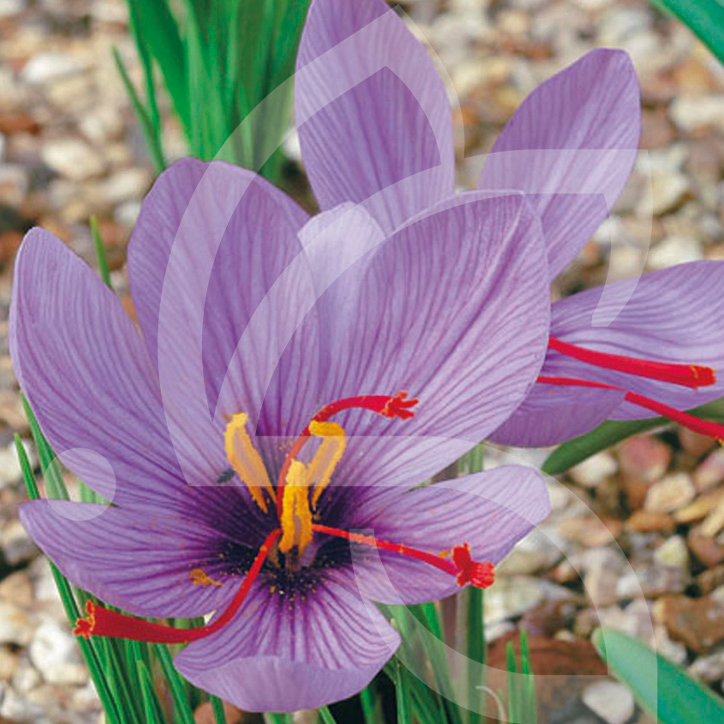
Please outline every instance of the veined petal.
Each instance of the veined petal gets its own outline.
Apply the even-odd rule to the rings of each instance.
[[[186,489],[185,483],[206,485],[218,467],[222,447],[199,434],[182,442],[189,462],[187,479],[182,474],[171,442],[157,381],[142,339],[118,300],[93,271],[52,234],[36,228],[27,235],[16,261],[10,320],[10,347],[14,370],[45,435],[66,466],[107,499],[122,505],[152,502],[173,506]]]
[[[296,326],[294,314],[313,305],[316,295],[310,268],[297,234],[309,217],[297,205],[261,177],[249,171],[220,162],[204,163],[187,158],[163,173],[145,201],[129,247],[129,278],[141,326],[158,370],[165,404],[175,404],[184,411],[195,427],[212,425],[216,435],[223,434],[224,417],[243,410],[249,415],[252,428],[263,427],[263,434],[295,435],[306,422],[305,417],[315,386],[301,381],[318,353],[317,332],[311,328],[288,349],[288,340]],[[285,349],[284,390],[271,388],[271,377]]]
[[[555,303],[552,309],[551,335],[564,341],[592,350],[664,362],[706,366],[718,371],[724,370],[724,298],[721,293],[724,283],[724,261],[703,261],[684,264],[644,275],[638,279],[624,281],[585,291]],[[601,368],[581,362],[549,350],[542,374],[586,379],[611,384],[654,399],[676,408],[686,410],[724,396],[724,373],[719,371],[715,385],[693,389]],[[627,402],[610,415],[614,419],[631,419],[651,417],[655,415]],[[614,319],[606,326],[595,326],[595,318]]]
[[[547,344],[549,293],[545,256],[538,223],[523,197],[517,196],[476,199],[434,211],[405,227],[340,276],[316,304],[313,319],[305,321],[298,332],[303,335],[307,321],[320,324],[325,355],[321,392],[325,401],[365,394],[390,393],[406,390],[421,401],[412,420],[389,420],[352,409],[334,418],[346,431],[349,445],[331,485],[383,485],[393,480],[408,486],[421,482],[498,427],[520,404],[536,378]]]
[[[250,712],[276,711],[283,712],[316,708],[351,696],[365,687],[397,649],[400,637],[374,606],[360,597],[348,572],[331,571],[326,581],[304,594],[290,595],[257,583],[237,618],[224,629],[204,640],[192,643],[174,659],[175,666],[192,683]]]
[[[551,279],[569,264],[609,213],[625,185],[635,161],[641,131],[640,92],[635,71],[627,54],[619,50],[597,49],[541,85],[528,96],[499,136],[488,158],[479,182],[480,189],[519,189],[529,194],[541,217],[547,244]]]
[[[393,491],[358,511],[354,525],[382,540],[401,543],[434,553],[449,551],[455,546],[469,543],[474,560],[498,564],[510,551],[516,543],[547,517],[550,507],[547,489],[540,475],[531,468],[514,465],[498,468],[482,473],[430,485],[407,492]],[[378,601],[393,604],[412,604],[435,600],[451,595],[460,589],[455,578],[414,559],[382,551],[366,549],[353,551],[352,558],[356,581],[363,595]]]
[[[387,233],[408,218],[454,192],[454,162],[451,115],[445,89],[426,52],[391,9],[381,0],[315,0],[311,5],[302,38],[297,62],[296,91],[296,116],[305,168],[322,209],[328,209],[346,201],[362,203]]]
[[[91,504],[44,500],[27,503],[20,507],[20,519],[35,542],[73,584],[92,593],[108,603],[140,616],[153,617],[195,617],[223,607],[234,594],[240,579],[219,573],[219,535],[199,521],[181,517],[162,509],[147,513]],[[194,583],[194,575],[207,584]]]
[[[623,402],[624,392],[615,390],[562,387],[545,384],[536,384],[519,408],[513,413],[509,419],[489,436],[489,440],[499,444],[520,447],[546,447],[560,443],[588,432],[611,416]]]

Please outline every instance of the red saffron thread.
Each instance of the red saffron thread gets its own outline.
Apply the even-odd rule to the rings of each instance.
[[[668,363],[594,351],[566,342],[554,337],[549,337],[549,348],[561,354],[591,365],[624,373],[684,386],[696,389],[696,388],[713,385],[716,381],[715,370],[705,366]]]
[[[373,395],[366,395],[340,399],[325,406],[311,419],[316,422],[325,422],[340,412],[355,408],[366,409],[388,418],[411,419],[415,414],[412,409],[420,402],[417,398],[407,399],[408,393],[400,390],[395,396]],[[278,514],[281,520],[283,504],[284,488],[291,463],[299,454],[310,437],[311,433],[308,425],[295,441],[286,456],[280,472],[277,484],[277,508]]]
[[[218,631],[230,622],[245,600],[269,553],[282,532],[278,529],[271,532],[260,548],[252,566],[231,602],[220,617],[211,624],[191,629],[180,629],[147,621],[116,612],[88,601],[86,605],[87,616],[78,620],[73,631],[75,635],[88,638],[92,635],[116,638],[121,638],[154,643],[186,643],[206,637]]]
[[[573,378],[560,377],[539,376],[536,382],[560,386],[573,386],[615,390],[624,393],[624,399],[633,404],[661,415],[695,432],[714,438],[720,442],[724,442],[724,425],[704,420],[652,399],[616,386],[598,382]]]

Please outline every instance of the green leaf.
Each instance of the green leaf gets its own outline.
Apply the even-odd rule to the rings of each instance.
[[[507,688],[508,690],[508,719],[516,724],[522,724],[521,713],[521,698],[520,683],[518,675],[515,650],[512,642],[508,642],[506,649]]]
[[[396,667],[396,675],[395,682],[397,710],[397,724],[412,724],[411,703],[411,693],[407,684],[406,675],[402,665],[398,659],[395,663]],[[329,721],[324,724],[331,724]]]
[[[654,5],[663,10],[668,11],[675,16],[691,29],[709,48],[720,61],[724,63],[724,36],[721,31],[724,26],[724,6],[717,0],[650,0]]]
[[[173,665],[171,655],[165,645],[159,644],[154,646],[154,651],[162,671],[169,686],[174,704],[175,719],[180,724],[195,724],[194,715],[186,695],[186,690],[183,679],[180,676]]]
[[[94,214],[90,219],[90,226],[95,248],[99,271],[99,273],[105,284],[112,289],[107,255],[105,249],[100,233],[96,217]]]
[[[709,689],[686,674],[683,670],[657,654],[641,642],[613,629],[599,629],[594,632],[593,642],[613,673],[630,688],[639,704],[662,724],[684,724],[724,722],[724,701]]]
[[[141,695],[145,717],[143,720],[144,724],[166,724],[164,715],[154,687],[153,682],[146,663],[142,660],[137,660],[136,663],[140,684]]]
[[[527,724],[536,724],[537,720],[537,703],[535,685],[535,680],[532,668],[527,638],[527,634],[523,631],[520,632],[520,663],[522,683],[522,720]]]
[[[216,724],[227,724],[227,720],[225,714],[222,701],[218,697],[214,696],[209,696],[210,699],[215,718]]]
[[[590,432],[562,443],[546,460],[541,470],[549,475],[559,475],[566,472],[572,467],[582,462],[600,451],[605,450],[631,436],[656,429],[672,423],[667,418],[657,417],[643,420],[621,421],[606,421]],[[723,398],[688,411],[694,416],[724,424],[724,398]]]
[[[327,706],[318,708],[319,717],[323,724],[337,724],[336,720]]]
[[[467,687],[469,700],[468,705],[468,724],[479,724],[481,720],[483,689],[486,681],[480,677],[480,672],[485,670],[479,665],[485,665],[487,656],[484,622],[484,590],[470,586],[466,592],[466,628],[465,633],[467,645],[468,669],[468,676]]]
[[[188,91],[187,73],[184,48],[178,24],[166,0],[128,0],[130,12],[136,32],[140,35],[149,52],[158,63],[174,107],[184,127],[188,129],[190,99]]]

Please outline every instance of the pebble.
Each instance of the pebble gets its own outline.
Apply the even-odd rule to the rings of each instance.
[[[61,175],[74,181],[82,181],[101,174],[104,170],[105,165],[99,153],[94,150],[87,144],[77,139],[69,138],[50,140],[41,148],[41,155],[44,162],[52,169]]]
[[[689,475],[682,473],[677,473],[667,477],[652,485],[648,492],[644,505],[645,509],[651,512],[666,513],[672,513],[693,500],[696,491]]]
[[[562,556],[561,548],[552,540],[551,535],[540,529],[536,529],[517,544],[511,553],[498,567],[499,572],[508,575],[532,575],[549,569],[555,565]]]
[[[36,53],[26,64],[21,74],[21,79],[31,85],[42,85],[57,81],[63,78],[77,74],[82,69],[77,60],[67,55],[54,52]]]
[[[26,6],[25,0],[0,0],[0,19],[13,17],[20,14],[25,10]]]
[[[7,601],[0,600],[0,643],[11,644],[22,646],[28,645],[32,639],[33,631],[34,627],[29,615],[16,605]]]
[[[661,269],[681,263],[699,261],[705,257],[701,242],[697,239],[671,236],[654,246],[649,253],[647,260],[647,266],[653,270]]]
[[[635,702],[631,691],[624,685],[608,681],[601,681],[587,687],[582,694],[582,700],[588,708],[608,724],[625,724],[633,717],[635,709]]]
[[[693,481],[697,491],[702,492],[708,490],[716,486],[724,480],[724,448],[719,448],[710,454],[697,468],[693,474]]]
[[[710,655],[698,658],[692,665],[688,667],[688,673],[694,677],[706,683],[714,683],[724,678],[724,650]]]
[[[711,95],[713,96],[680,97],[675,100],[670,109],[670,115],[675,124],[681,129],[687,132],[697,131],[712,127],[724,130],[724,98],[720,95]]]
[[[698,599],[689,598],[684,596],[665,597],[656,603],[662,621],[672,638],[685,644],[688,648],[700,653],[705,651],[724,640],[724,607],[709,597]]]
[[[10,566],[15,567],[22,563],[30,561],[38,555],[39,551],[21,523],[18,519],[12,519],[5,527],[0,536],[0,547],[7,562]]]
[[[623,473],[627,478],[648,482],[652,482],[658,479],[665,473],[671,462],[672,456],[671,448],[657,438],[650,435],[642,435],[630,438],[622,443],[618,449],[620,466]]]
[[[21,481],[22,477],[22,473],[14,442],[6,447],[0,448],[0,489],[9,485],[13,485]],[[34,452],[27,443],[23,443],[23,446],[30,459],[32,465]]]
[[[643,510],[636,510],[626,522],[625,526],[628,531],[642,533],[655,533],[670,534],[674,532],[676,524],[672,516],[662,513]]]
[[[654,552],[654,560],[660,565],[666,567],[671,567],[683,570],[688,570],[689,564],[689,555],[688,548],[684,539],[682,536],[677,535],[671,537]]]
[[[610,452],[601,452],[592,456],[582,463],[573,467],[569,472],[574,481],[580,485],[587,488],[594,488],[600,484],[604,479],[616,473],[618,469],[618,465],[616,460]]]
[[[53,684],[83,684],[87,678],[87,673],[81,661],[76,641],[67,628],[52,620],[47,620],[40,625],[36,631],[29,649],[29,653],[31,661],[47,682]]]

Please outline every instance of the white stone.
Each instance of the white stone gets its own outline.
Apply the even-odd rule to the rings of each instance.
[[[724,651],[720,651],[716,653],[696,659],[688,669],[689,674],[698,679],[707,683],[713,683],[724,678]]]
[[[13,17],[18,15],[24,11],[26,7],[26,3],[25,0],[0,0],[0,19],[5,18]]]
[[[39,625],[29,649],[30,660],[49,684],[74,684],[79,685],[85,683],[87,676],[85,669],[81,662],[77,645],[72,635],[64,628],[54,621],[48,620]]]
[[[687,237],[670,236],[655,245],[650,251],[647,260],[647,264],[651,269],[656,270],[682,263],[700,260],[704,258],[704,251],[701,243],[698,239]]]
[[[644,505],[645,509],[652,512],[669,513],[676,511],[694,499],[696,491],[689,476],[684,473],[678,473],[666,477],[651,486],[647,494]]]
[[[575,466],[571,469],[570,473],[575,482],[587,488],[594,488],[600,484],[604,479],[614,474],[617,470],[618,466],[614,457],[609,452],[602,452],[592,456],[583,462]]]
[[[724,130],[724,97],[716,95],[700,97],[678,97],[673,103],[670,110],[671,118],[680,129],[690,132],[712,127]]]
[[[688,548],[682,536],[676,535],[665,541],[654,553],[654,560],[662,566],[688,569],[689,561],[689,557]]]
[[[79,140],[71,138],[50,140],[42,147],[41,154],[43,161],[52,169],[62,176],[75,181],[81,181],[98,175],[103,172],[105,165],[100,155],[87,144]]]
[[[624,724],[633,717],[635,706],[633,695],[628,688],[621,684],[607,681],[602,681],[591,685],[584,690],[582,697],[584,704],[593,712],[608,724]]]
[[[38,550],[34,543],[21,523],[18,519],[14,519],[7,524],[0,535],[0,547],[8,563],[13,567],[31,560],[38,554]]]
[[[54,52],[34,54],[23,69],[21,76],[22,80],[29,84],[38,85],[46,84],[78,73],[82,68],[76,60],[66,55]]]
[[[32,622],[26,613],[16,606],[6,601],[0,600],[0,643],[5,643],[24,646],[30,643],[33,633],[33,626]]]

